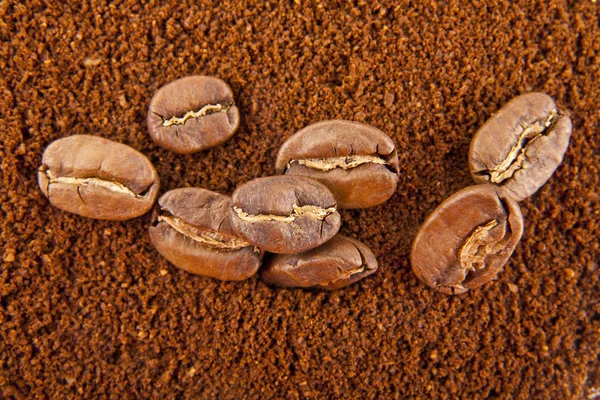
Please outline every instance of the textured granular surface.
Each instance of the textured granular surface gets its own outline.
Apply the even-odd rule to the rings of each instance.
[[[243,1],[26,1],[0,1],[0,203],[0,398],[165,398],[265,399],[270,398],[455,398],[592,399],[600,396],[600,190],[600,5],[593,0],[444,2],[422,1],[359,2]],[[376,274],[353,286],[334,292],[270,289],[254,278],[240,283],[226,283],[190,275],[170,265],[153,249],[148,237],[149,216],[119,223],[86,219],[53,208],[36,185],[36,173],[43,149],[53,140],[73,134],[94,134],[130,145],[150,157],[162,178],[162,191],[185,186],[198,186],[228,194],[253,177],[273,175],[276,152],[285,139],[311,122],[335,118],[368,122],[390,135],[400,151],[400,179],[397,191],[386,204],[371,209],[344,211],[342,232],[371,246],[381,265]],[[433,292],[413,276],[408,260],[411,242],[426,215],[453,192],[472,184],[466,160],[470,139],[488,117],[513,97],[529,91],[545,91],[572,114],[574,131],[565,160],[547,184],[522,205],[526,226],[522,241],[497,281],[465,295],[453,297]],[[192,155],[177,155],[154,145],[147,131],[145,115],[152,94],[165,83],[192,74],[216,75],[231,84],[242,118],[239,131],[225,145]]]

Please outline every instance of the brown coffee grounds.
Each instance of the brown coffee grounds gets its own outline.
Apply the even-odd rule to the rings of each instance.
[[[600,142],[599,138],[600,6],[594,0],[449,2],[410,1],[321,3],[302,0],[242,3],[238,1],[60,2],[6,0],[0,3],[0,204],[0,398],[208,398],[231,399],[254,398],[502,398],[545,399],[596,398],[600,392],[600,248]],[[372,209],[344,211],[342,232],[371,246],[381,265],[376,274],[353,286],[333,293],[268,288],[255,278],[241,283],[226,283],[181,272],[159,256],[147,239],[148,217],[118,223],[86,219],[52,208],[37,186],[36,175],[43,149],[53,140],[73,134],[94,134],[130,145],[150,157],[162,179],[162,191],[196,185],[227,194],[249,178],[273,174],[276,151],[286,138],[309,123],[334,118],[367,122],[389,134],[397,144],[401,162],[398,191],[386,204]],[[555,98],[560,108],[572,111],[574,131],[564,163],[537,194],[522,203],[526,224],[523,239],[497,282],[455,298],[437,293],[415,279],[408,261],[411,242],[423,218],[452,193],[472,183],[466,160],[471,137],[490,115],[517,94],[541,90]],[[221,147],[182,157],[153,144],[144,121],[150,98],[160,86],[191,73],[219,76],[231,85],[243,119],[238,133]]]

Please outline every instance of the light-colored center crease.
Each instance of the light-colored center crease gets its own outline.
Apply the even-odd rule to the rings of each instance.
[[[386,165],[389,163],[380,157],[369,155],[350,155],[352,156],[334,157],[320,159],[314,158],[308,159],[292,160],[287,164],[288,169],[293,163],[297,163],[306,167],[323,171],[329,171],[336,168],[340,168],[345,170],[355,168],[361,165],[369,163],[371,164]]]
[[[336,212],[336,207],[324,208],[312,205],[300,206],[294,204],[292,207],[292,213],[286,216],[275,215],[271,214],[249,214],[245,212],[239,207],[233,206],[233,210],[240,219],[246,222],[252,223],[270,221],[274,221],[288,223],[293,223],[298,217],[305,216],[318,220],[323,220],[328,216]]]
[[[361,273],[365,270],[365,266],[361,266],[356,268],[344,271],[344,274],[348,277],[349,277],[353,275]]]
[[[61,177],[55,176],[50,170],[46,170],[46,174],[49,180],[49,184],[59,183],[80,186],[92,186],[101,187],[112,192],[119,193],[139,198],[145,197],[134,192],[124,185],[118,182],[110,181],[97,178],[78,178],[65,176]]]
[[[343,270],[340,268],[338,268],[339,276],[332,280],[327,282],[322,282],[321,285],[335,284],[341,280],[345,279],[349,279],[352,276],[361,273],[365,271],[365,266],[361,266],[356,268],[348,270]]]
[[[461,268],[470,271],[474,271],[483,268],[485,265],[485,260],[488,255],[497,251],[494,247],[495,242],[493,238],[490,234],[489,231],[498,225],[498,221],[494,219],[483,225],[477,227],[465,242],[461,248],[459,254],[459,263]]]
[[[186,121],[190,119],[194,119],[202,117],[219,112],[225,112],[231,108],[232,104],[208,104],[196,111],[189,111],[185,113],[182,117],[174,117],[167,119],[163,120],[163,126],[168,127],[174,125],[184,125]]]
[[[540,137],[545,130],[553,124],[558,116],[557,110],[553,110],[544,123],[538,122],[530,126],[524,128],[517,141],[512,147],[504,160],[494,168],[489,170],[491,183],[500,183],[505,180],[511,178],[515,172],[523,168],[526,157],[527,146]]]
[[[181,234],[189,238],[206,246],[226,250],[237,250],[251,245],[250,243],[242,239],[233,237],[228,237],[217,232],[206,231],[195,227],[174,216],[158,216],[158,222],[162,221],[166,223]]]

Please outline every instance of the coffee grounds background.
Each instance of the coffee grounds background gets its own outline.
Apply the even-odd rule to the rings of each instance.
[[[60,2],[3,0],[0,4],[0,154],[1,158],[0,398],[222,398],[530,398],[543,399],[594,398],[600,391],[600,282],[599,275],[600,197],[599,188],[600,4],[590,1],[494,1],[468,2],[392,1],[385,5],[369,1],[331,3],[302,1],[124,1]],[[343,212],[343,233],[369,244],[380,262],[380,271],[356,285],[334,292],[270,289],[254,278],[240,283],[226,283],[181,272],[158,255],[148,239],[149,215],[125,222],[94,221],[52,208],[37,186],[36,175],[44,148],[53,140],[74,134],[94,134],[132,146],[147,155],[158,169],[163,191],[184,186],[198,186],[227,194],[251,178],[274,174],[275,153],[286,138],[309,123],[332,118],[365,121],[391,135],[400,155],[400,180],[396,194],[381,207]],[[573,112],[573,137],[562,166],[539,192],[521,204],[526,223],[523,239],[496,282],[455,298],[434,292],[416,279],[409,265],[410,244],[425,216],[453,192],[472,184],[467,165],[468,144],[479,127],[512,96],[540,90],[554,96],[560,108]],[[237,135],[220,147],[186,156],[169,152],[152,143],[145,122],[149,101],[159,86],[191,74],[215,75],[230,83],[243,118]]]

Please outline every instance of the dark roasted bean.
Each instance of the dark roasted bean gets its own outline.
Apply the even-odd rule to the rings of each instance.
[[[99,137],[88,135],[75,135],[54,141],[45,149],[38,173],[38,181],[40,188],[51,204],[63,210],[91,218],[110,220],[125,220],[139,216],[150,210],[155,202],[159,188],[159,178],[152,164],[145,156],[129,146]]]
[[[318,246],[333,237],[340,228],[340,218],[334,197],[324,185],[312,179],[298,176],[275,176],[255,179],[237,188],[232,196],[232,224],[237,233],[255,245],[270,252],[284,254],[298,253]]]
[[[147,120],[148,128],[151,136],[156,143],[169,150],[183,154],[192,153],[218,145],[229,139],[237,130],[239,123],[239,112],[234,103],[233,94],[229,86],[222,80],[214,77],[202,76],[190,76],[172,82],[164,86],[157,91],[150,103]]]
[[[332,290],[344,287],[356,282],[374,273],[378,266],[376,259],[371,250],[363,243],[351,238],[338,234],[330,240],[318,247],[299,254],[273,256],[260,272],[261,280],[268,284],[286,287],[319,288]]]
[[[500,272],[520,240],[523,230],[523,219],[519,206],[515,201],[500,194],[493,185],[479,185],[466,188],[449,197],[429,215],[420,229],[413,243],[411,254],[411,262],[413,271],[420,280],[439,291],[449,294],[459,294],[478,287],[493,279]]]
[[[192,273],[224,280],[244,280],[255,274],[260,266],[263,252],[235,234],[231,228],[230,213],[230,197],[200,188],[179,188],[165,193],[159,200],[160,210],[154,225],[149,228],[150,239],[157,249],[165,258],[178,267]]]
[[[290,137],[279,150],[276,162],[276,171],[290,175],[301,175],[315,179],[326,185],[334,195],[340,208],[364,208],[378,205],[386,201],[396,190],[399,166],[397,154],[393,141],[384,133],[375,127],[362,123],[340,120],[333,120],[315,123],[306,127]]]
[[[471,144],[469,154],[469,164],[472,175],[476,182],[481,183],[489,182],[498,185],[507,197],[520,201],[532,195],[548,180],[562,161],[569,143],[572,127],[570,118],[558,110],[552,98],[542,93],[531,93],[514,98],[489,119],[476,133]]]

